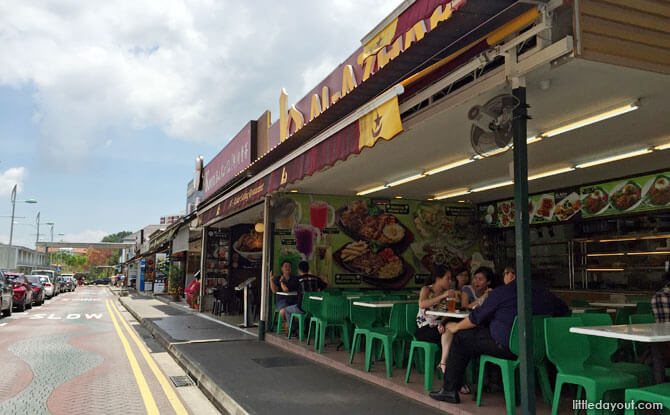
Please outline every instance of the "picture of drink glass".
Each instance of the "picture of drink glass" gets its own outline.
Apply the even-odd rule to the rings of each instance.
[[[294,230],[296,242],[296,247],[297,251],[301,253],[306,261],[308,261],[311,259],[314,248],[314,239],[318,234],[318,230],[314,227],[310,225],[306,224],[300,224],[295,226]]]
[[[447,297],[447,308],[449,312],[455,312],[456,308],[456,298],[454,297]]]
[[[276,200],[274,205],[272,208],[272,214],[274,218],[276,227],[278,229],[291,229],[298,223],[299,223],[302,217],[302,209],[301,205],[292,199],[288,198],[281,198]]]
[[[321,231],[326,227],[333,226],[335,218],[335,213],[334,208],[324,201],[320,200],[315,200],[310,203],[310,223]],[[329,212],[332,212],[332,218],[330,221],[328,220]]]

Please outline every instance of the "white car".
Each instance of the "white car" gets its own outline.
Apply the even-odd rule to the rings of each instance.
[[[51,298],[57,294],[55,283],[55,272],[50,270],[33,270],[30,275],[36,275],[42,277],[46,279],[43,283],[45,294],[45,296]]]

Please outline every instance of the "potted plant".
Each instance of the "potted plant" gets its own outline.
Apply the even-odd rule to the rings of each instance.
[[[183,275],[182,271],[180,267],[176,265],[170,265],[168,273],[168,291],[171,296],[173,301],[179,301],[181,293],[183,293],[182,279]]]

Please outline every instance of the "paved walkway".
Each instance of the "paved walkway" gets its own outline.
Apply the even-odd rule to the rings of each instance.
[[[441,412],[411,400],[405,399],[397,394],[283,350],[265,342],[260,342],[246,331],[209,320],[198,314],[166,305],[161,301],[134,294],[119,299],[125,306],[190,373],[221,408],[232,414],[340,414],[344,412],[374,414],[436,414]]]

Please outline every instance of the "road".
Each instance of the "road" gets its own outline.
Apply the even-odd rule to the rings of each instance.
[[[105,287],[79,287],[75,292],[62,294],[31,310],[0,319],[0,414],[151,414],[217,413],[194,386],[175,388],[168,376],[185,375],[135,322]]]

